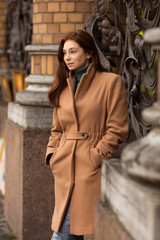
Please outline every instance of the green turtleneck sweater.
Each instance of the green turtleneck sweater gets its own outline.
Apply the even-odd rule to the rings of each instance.
[[[77,89],[77,88],[82,77],[82,75],[86,73],[89,65],[84,68],[79,70],[76,70],[74,71],[76,75],[76,80],[75,93]]]

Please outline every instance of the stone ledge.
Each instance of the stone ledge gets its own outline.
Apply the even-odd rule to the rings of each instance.
[[[24,105],[39,107],[51,107],[51,106],[48,100],[48,92],[47,87],[45,88],[44,86],[44,90],[41,86],[40,88],[37,87],[37,90],[33,90],[36,89],[36,88],[32,87],[34,88],[26,89],[21,91],[16,94],[16,101],[21,104]],[[43,89],[43,91],[41,90]]]
[[[50,45],[28,45],[25,47],[25,51],[29,52],[29,54],[36,55],[57,55],[58,51],[58,45],[54,44]]]
[[[29,76],[25,78],[25,82],[29,83],[28,84],[28,85],[24,92],[27,91],[32,91],[34,95],[34,92],[39,92],[43,93],[41,94],[46,93],[46,98],[47,96],[49,91],[52,83],[54,79],[54,76],[42,75],[29,75]],[[33,100],[31,96],[31,101]],[[21,99],[20,97],[20,101],[21,103]],[[44,101],[43,99],[42,103]],[[41,98],[38,100],[39,101]],[[48,103],[48,100],[47,101]]]
[[[52,125],[53,112],[53,108],[34,107],[28,106],[23,106],[17,103],[10,102],[8,105],[8,119],[13,122],[22,127],[28,129],[51,129]]]
[[[44,75],[29,75],[29,76],[25,78],[25,82],[29,83],[38,84],[42,84],[47,85],[52,83],[54,79],[54,76]]]
[[[124,175],[121,167],[120,160],[113,159],[109,162],[104,161],[102,167],[102,181],[101,190],[102,194],[107,200],[113,209],[121,223],[122,223],[134,239],[139,240],[145,239],[146,240],[160,240],[160,230],[159,226],[160,220],[160,187],[149,184],[142,182],[135,181],[127,176]]]
[[[95,209],[95,231],[94,240],[133,240],[126,231],[122,225],[117,219],[115,215],[111,210],[109,207],[107,202],[104,203],[99,199],[96,200]]]

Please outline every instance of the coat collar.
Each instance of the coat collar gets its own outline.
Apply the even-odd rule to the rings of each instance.
[[[88,89],[95,74],[95,70],[93,64],[91,63],[87,70],[87,71],[84,75],[83,73],[82,79],[81,79],[75,94],[75,98],[77,98],[77,96],[81,95],[81,91],[84,94]],[[70,89],[73,95],[74,95],[75,90],[76,78],[75,74],[70,71],[69,73],[69,77],[67,78],[67,82]]]

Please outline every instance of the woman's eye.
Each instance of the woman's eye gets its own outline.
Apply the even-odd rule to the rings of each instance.
[[[76,51],[71,51],[71,53],[76,53]]]

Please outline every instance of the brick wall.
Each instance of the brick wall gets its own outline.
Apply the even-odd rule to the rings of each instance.
[[[85,22],[87,18],[91,16],[93,12],[93,0],[77,1],[71,1],[61,0],[57,1],[43,0],[33,0],[33,25],[34,23],[33,30],[33,44],[58,44],[60,40],[66,32],[73,31],[77,29],[82,29]]]
[[[69,0],[70,1],[63,0],[59,0],[55,1],[51,0],[33,0],[33,33],[32,44],[40,44],[44,45],[53,44],[58,44],[60,40],[66,32],[73,31],[79,29],[83,29],[83,25],[87,19],[93,14],[93,4],[94,0],[77,1]],[[53,75],[55,71],[57,65],[57,61],[55,56],[47,55],[44,56],[39,55],[31,57],[31,74],[42,74]]]
[[[5,26],[4,22],[5,24],[6,12],[6,0],[0,0],[0,49],[3,50],[4,50],[5,44]],[[6,60],[5,56],[1,56],[0,54],[0,69],[5,69],[6,67]]]

